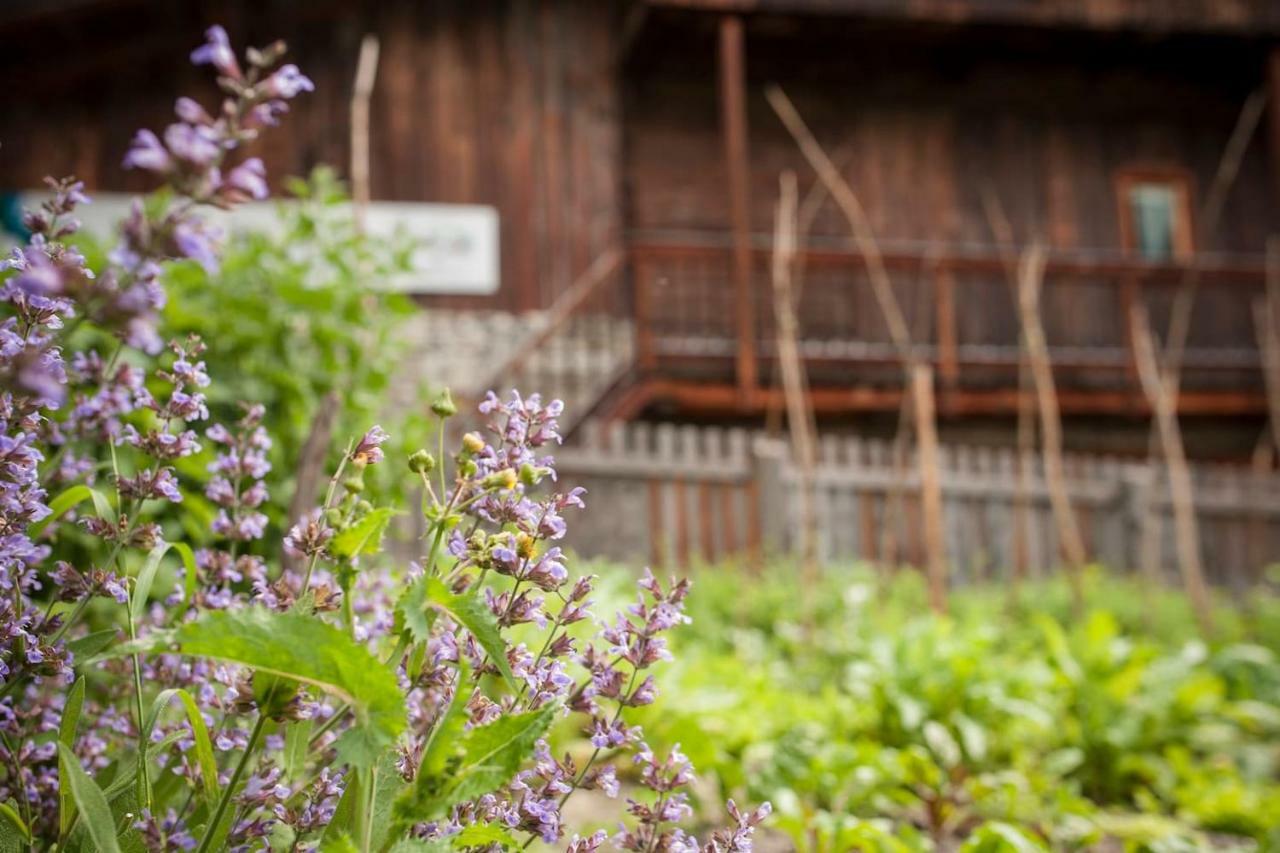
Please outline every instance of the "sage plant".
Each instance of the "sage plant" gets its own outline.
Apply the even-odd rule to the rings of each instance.
[[[77,206],[90,202],[76,180],[50,181],[52,197],[26,219],[33,238],[4,263],[0,337],[0,818],[5,843],[23,850],[317,850],[398,851],[525,848],[536,842],[591,852],[607,844],[634,851],[746,851],[768,805],[747,812],[728,802],[731,826],[700,843],[684,831],[692,769],[679,750],[656,755],[625,711],[654,702],[668,632],[682,623],[688,582],[641,577],[634,605],[606,620],[593,612],[591,576],[575,576],[561,546],[571,514],[584,509],[584,490],[558,487],[551,452],[559,442],[560,401],[490,393],[478,410],[484,426],[445,451],[445,425],[459,415],[447,392],[432,403],[439,443],[402,461],[421,488],[426,533],[403,568],[380,545],[397,508],[371,505],[363,496],[369,466],[386,465],[386,433],[375,425],[341,452],[320,505],[300,517],[280,542],[265,542],[269,437],[262,426],[263,408],[246,401],[235,423],[208,423],[207,387],[226,365],[206,365],[200,340],[168,341],[158,323],[164,265],[174,261],[218,264],[218,235],[199,216],[203,207],[229,208],[268,193],[263,163],[235,152],[286,113],[288,100],[312,88],[278,43],[237,56],[224,30],[214,26],[191,60],[214,68],[226,99],[215,112],[183,97],[164,132],[138,131],[124,161],[161,179],[165,191],[134,204],[106,268],[94,273],[71,244]],[[627,819],[615,830],[568,835],[563,806],[580,789],[625,798]],[[192,467],[209,471],[202,492],[211,512],[187,510]],[[580,747],[556,756],[550,747],[552,727],[581,731]]]

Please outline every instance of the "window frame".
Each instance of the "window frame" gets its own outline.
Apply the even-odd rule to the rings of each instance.
[[[1170,186],[1174,192],[1175,201],[1170,263],[1183,262],[1193,257],[1197,250],[1195,243],[1195,179],[1190,170],[1181,166],[1166,164],[1142,164],[1124,167],[1115,173],[1113,181],[1116,195],[1121,249],[1127,255],[1142,258],[1136,238],[1137,232],[1130,196],[1131,191],[1136,187],[1145,184],[1160,184]]]

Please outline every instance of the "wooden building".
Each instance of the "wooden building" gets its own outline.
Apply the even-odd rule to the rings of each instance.
[[[901,404],[902,374],[847,227],[763,95],[770,83],[786,91],[866,207],[920,355],[934,362],[943,422],[1007,424],[1018,403],[1018,326],[1003,253],[993,236],[983,198],[999,199],[1020,244],[1039,238],[1049,245],[1043,311],[1065,414],[1142,437],[1147,407],[1136,383],[1126,312],[1141,299],[1163,329],[1172,292],[1194,268],[1199,283],[1179,406],[1210,437],[1192,445],[1208,453],[1247,453],[1266,408],[1251,306],[1264,287],[1266,238],[1280,227],[1280,6],[1270,0],[723,0],[384,0],[362,3],[327,0],[16,0],[0,9],[0,77],[9,96],[0,126],[0,187],[33,187],[46,172],[78,174],[94,189],[143,189],[146,180],[119,169],[120,155],[135,127],[163,125],[177,93],[213,89],[183,58],[208,22],[222,21],[239,44],[283,35],[317,87],[260,150],[275,177],[349,160],[349,96],[361,36],[378,33],[383,51],[372,107],[372,194],[375,199],[478,203],[496,206],[501,222],[501,286],[493,297],[429,297],[435,307],[550,312],[552,333],[534,335],[508,367],[519,371],[558,339],[603,335],[610,356],[581,398],[582,407],[598,415],[755,419],[780,405],[768,267],[779,174],[795,169],[806,201],[799,341],[819,417],[837,419],[876,411],[889,420]],[[1248,139],[1215,226],[1202,220],[1224,149],[1252,92],[1270,100],[1261,125]]]

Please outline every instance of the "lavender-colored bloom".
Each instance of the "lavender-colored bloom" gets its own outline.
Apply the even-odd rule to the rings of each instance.
[[[223,185],[223,192],[233,200],[256,199],[265,199],[269,193],[265,177],[265,169],[260,158],[255,157],[247,159],[229,172]]]
[[[286,64],[261,83],[261,90],[266,97],[272,99],[291,99],[304,91],[309,92],[314,90],[314,85],[312,81],[300,72],[296,65]]]
[[[383,460],[384,453],[380,446],[390,437],[380,426],[375,425],[367,431],[351,452],[350,459],[358,464],[374,464]]]
[[[123,164],[125,168],[146,170],[158,173],[167,173],[173,165],[168,151],[152,131],[140,128],[136,133],[132,143],[124,158]]]
[[[191,52],[190,59],[195,65],[210,64],[220,73],[235,79],[240,79],[242,74],[234,52],[231,47],[228,36],[224,28],[215,24],[206,31],[206,42]]]

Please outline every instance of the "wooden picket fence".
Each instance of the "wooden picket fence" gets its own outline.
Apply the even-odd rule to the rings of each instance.
[[[572,520],[569,543],[584,555],[645,560],[655,565],[678,566],[733,557],[758,562],[770,554],[786,554],[798,546],[799,479],[785,440],[741,429],[638,423],[587,423],[556,456],[562,485],[586,485],[590,511]],[[1005,448],[945,446],[939,458],[948,569],[953,582],[1006,577],[1017,567],[1031,577],[1041,576],[1061,563],[1043,470],[1035,460],[1023,499],[1018,488],[1016,452]],[[819,557],[825,561],[867,560],[884,564],[923,564],[917,461],[910,451],[895,460],[891,441],[828,435],[821,438],[815,485]],[[1144,529],[1156,539],[1154,570],[1173,576],[1176,571],[1171,507],[1163,474],[1141,461],[1099,456],[1069,456],[1065,459],[1068,490],[1092,560],[1120,570],[1136,569],[1142,560]],[[1259,578],[1263,567],[1280,557],[1280,475],[1224,465],[1201,465],[1194,468],[1195,498],[1206,569],[1214,582],[1240,584]],[[1024,536],[1016,534],[1022,517]],[[1155,526],[1143,523],[1149,513]]]

